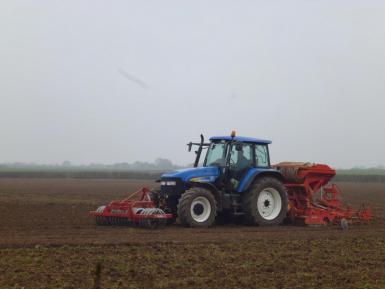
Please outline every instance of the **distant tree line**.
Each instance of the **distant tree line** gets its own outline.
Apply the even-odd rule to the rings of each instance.
[[[85,165],[75,165],[68,161],[64,161],[63,163],[54,165],[50,164],[22,163],[21,162],[15,163],[10,163],[0,164],[0,172],[8,172],[31,171],[166,171],[178,169],[182,168],[182,166],[175,165],[168,159],[163,158],[159,158],[152,162],[145,162],[137,161],[133,163],[123,162],[111,164],[94,164],[96,163]]]
[[[38,178],[87,178],[128,179],[158,179],[162,173],[183,168],[182,166],[175,165],[169,159],[158,158],[153,163],[147,162],[142,162],[126,163],[126,162],[111,164],[102,164],[74,165],[67,161],[63,162],[62,164],[56,165],[32,164],[20,163],[0,164],[0,177]],[[361,182],[385,182],[385,168],[379,167],[374,168],[364,168],[342,169],[337,170],[337,174],[332,181]],[[189,165],[185,167],[190,167],[193,165]]]
[[[159,179],[163,171],[138,171],[128,170],[124,171],[112,170],[99,170],[95,171],[89,170],[20,170],[18,171],[0,171],[0,178],[57,178],[80,179],[133,179],[154,180]]]

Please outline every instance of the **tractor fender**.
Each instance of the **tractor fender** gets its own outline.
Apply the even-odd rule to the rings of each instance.
[[[266,176],[273,177],[277,179],[282,182],[284,181],[284,177],[282,176],[281,172],[275,169],[271,169],[267,168],[267,169],[252,168],[245,174],[237,188],[237,192],[243,192],[249,189],[252,184],[258,179]]]
[[[208,190],[212,193],[215,198],[217,202],[217,210],[220,211],[222,210],[222,194],[220,190],[213,184],[208,182],[191,182],[191,181],[186,183],[186,187],[200,187],[204,188]]]

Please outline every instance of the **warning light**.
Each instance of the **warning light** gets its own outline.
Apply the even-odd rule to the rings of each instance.
[[[231,135],[231,136],[233,139],[236,135],[236,131],[234,130],[232,130]]]

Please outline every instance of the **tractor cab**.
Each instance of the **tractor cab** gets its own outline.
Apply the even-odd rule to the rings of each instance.
[[[190,152],[193,145],[198,146],[198,149],[195,151],[196,155],[194,166],[196,170],[200,170],[199,166],[201,155],[203,150],[208,150],[202,164],[203,168],[217,168],[218,174],[216,180],[216,184],[228,191],[234,191],[241,192],[246,189],[251,177],[261,172],[266,171],[276,172],[276,170],[270,168],[270,159],[268,146],[272,141],[247,137],[235,136],[235,131],[229,136],[217,136],[211,137],[209,143],[205,143],[202,134],[200,143],[189,143],[188,146]]]
[[[208,147],[206,156],[203,163],[203,167],[216,167],[220,168],[222,174],[226,176],[233,185],[234,188],[237,188],[239,184],[247,174],[249,170],[258,169],[266,169],[270,167],[270,162],[268,146],[271,142],[267,140],[256,139],[254,138],[230,136],[219,136],[210,138],[210,143]]]

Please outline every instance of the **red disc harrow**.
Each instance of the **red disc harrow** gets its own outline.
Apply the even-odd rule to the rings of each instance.
[[[143,188],[138,191],[130,195],[126,198],[122,200],[115,200],[109,203],[108,205],[99,207],[96,211],[91,211],[89,215],[95,216],[97,225],[132,225],[151,229],[164,227],[167,223],[167,219],[172,218],[172,214],[167,214],[161,209],[156,207],[150,196],[150,190],[147,188]],[[134,197],[140,195],[139,199],[135,200]]]

